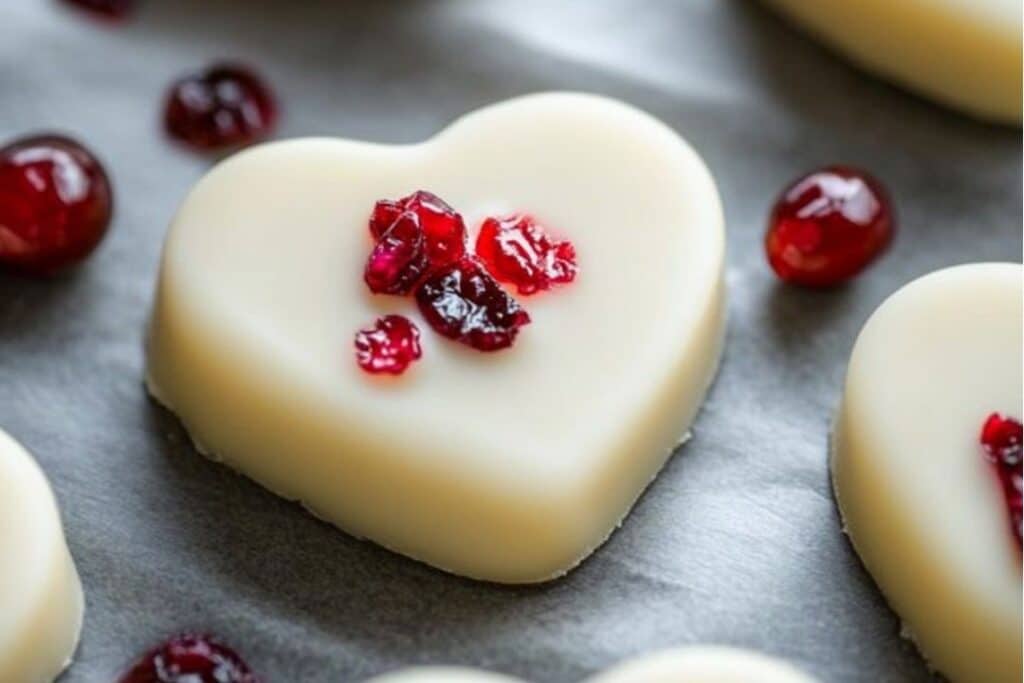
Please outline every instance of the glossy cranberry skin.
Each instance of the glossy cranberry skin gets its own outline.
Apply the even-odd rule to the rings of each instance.
[[[201,151],[224,150],[252,143],[268,136],[273,130],[279,117],[275,95],[258,74],[244,66],[228,63],[220,63],[181,78],[172,85],[166,97],[164,112],[164,123],[168,134],[178,141]]]
[[[891,242],[895,228],[895,215],[888,193],[880,182],[864,171],[846,166],[831,166],[813,172],[794,181],[781,193],[771,212],[765,243],[767,258],[772,268],[782,280],[807,287],[825,287],[837,285],[856,276],[883,252]]]
[[[124,19],[134,11],[137,4],[137,0],[63,0],[68,4],[91,13],[96,16],[106,19],[117,20]]]
[[[574,246],[569,242],[552,239],[531,216],[515,215],[503,219],[489,218],[483,223],[476,242],[476,253],[498,280],[514,283],[520,295],[529,295],[539,291],[550,289],[553,285],[569,283],[575,279],[578,270]]]
[[[475,259],[468,257],[435,271],[417,288],[415,296],[419,309],[431,327],[441,335],[460,342],[480,351],[494,351],[511,346],[521,327],[531,322],[528,314]]]
[[[371,252],[364,269],[364,281],[373,293],[403,295],[410,293],[416,285],[426,273],[430,264],[427,254],[425,237],[417,215],[412,212],[404,212],[382,236]]]
[[[420,190],[398,200],[381,200],[376,203],[369,224],[371,234],[377,242],[385,235],[400,216],[409,212],[414,213],[418,219],[418,224],[424,235],[426,254],[432,268],[453,263],[465,254],[466,246],[466,229],[463,217],[444,201],[432,193]]]
[[[1022,490],[1024,490],[1024,475],[1022,469],[1024,446],[1024,429],[1020,421],[994,412],[986,420],[982,428],[980,439],[986,458],[991,464],[999,480],[1005,499],[1010,526],[1019,549],[1022,545]]]
[[[113,207],[112,189],[105,170],[92,153],[74,140],[57,135],[41,135],[18,140],[0,149],[0,265],[31,275],[49,275],[81,262],[94,250],[106,233],[110,223]]]
[[[248,666],[236,652],[209,636],[197,634],[182,634],[171,639],[147,653],[126,673],[119,679],[118,683],[259,683],[259,679],[251,672]]]
[[[356,358],[360,367],[368,373],[377,374],[384,373],[396,375],[403,373],[411,363],[419,359],[422,355],[419,329],[407,318],[400,315],[388,315],[378,319],[372,328],[363,329],[357,332],[355,339]]]

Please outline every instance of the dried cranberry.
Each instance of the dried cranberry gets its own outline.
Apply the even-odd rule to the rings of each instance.
[[[520,295],[528,295],[538,291],[549,289],[553,285],[571,282],[577,274],[576,256],[574,247],[570,242],[553,240],[533,218],[523,215],[517,215],[502,219],[490,218],[484,221],[476,242],[476,252],[497,279],[515,284]]]
[[[380,240],[403,213],[412,212],[419,218],[419,225],[424,234],[426,253],[432,267],[436,267],[454,262],[465,254],[466,231],[463,217],[449,205],[434,194],[421,190],[398,200],[381,200],[376,203],[369,223],[371,234],[376,240]]]
[[[195,148],[209,150],[229,148],[250,143],[265,137],[271,133],[278,117],[276,100],[269,86],[253,71],[243,66],[222,62],[183,77],[172,85],[166,98],[164,117],[165,128],[172,137]]]
[[[68,138],[50,135],[29,137],[14,142],[0,149],[0,263],[28,274],[47,275],[77,263],[87,257],[103,238],[111,220],[113,203],[111,186],[103,167],[91,153],[80,144]]]
[[[481,351],[491,351],[508,347],[513,343],[520,328],[530,322],[529,315],[478,262],[468,257],[433,272],[418,288],[415,295],[419,309],[433,329],[443,336],[459,341]]]
[[[390,227],[373,249],[367,261],[364,271],[364,280],[372,292],[379,293],[404,295],[410,293],[417,283],[427,271],[429,262],[426,252],[425,239],[417,214],[405,211]]]
[[[127,17],[135,8],[138,0],[63,0],[67,3],[89,12],[97,16],[108,19],[121,19]]]
[[[1024,477],[1022,470],[1022,455],[1024,440],[1024,428],[1018,420],[994,412],[986,419],[981,432],[980,439],[986,458],[992,465],[1003,489],[1011,528],[1019,547],[1022,543],[1022,493]]]
[[[406,317],[399,315],[387,315],[377,320],[374,327],[361,330],[356,334],[355,343],[357,361],[364,370],[370,373],[402,374],[413,361],[420,359],[422,353],[419,341],[420,333],[417,327]]]
[[[258,679],[236,652],[207,635],[183,634],[171,639],[146,654],[125,674],[120,678],[119,683],[259,683]]]
[[[766,253],[771,266],[782,280],[805,286],[820,287],[835,285],[854,277],[882,253],[891,241],[895,227],[894,212],[887,192],[880,182],[864,171],[844,166],[832,166],[818,170],[800,178],[788,186],[777,200],[772,211],[765,240]]]

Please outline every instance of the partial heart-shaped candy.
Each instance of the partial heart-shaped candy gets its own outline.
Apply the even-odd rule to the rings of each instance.
[[[44,475],[30,455],[8,435],[0,429],[0,681],[15,683],[48,683],[54,680],[68,664],[77,644],[83,618],[83,595],[77,572],[67,547],[55,499]]]
[[[1009,420],[988,421],[991,415],[1022,417],[1022,267],[1018,264],[974,264],[938,271],[911,283],[889,298],[872,316],[858,338],[852,354],[834,435],[832,468],[836,494],[850,538],[864,562],[930,663],[956,682],[1018,683],[1021,679],[1022,596],[1021,547],[1013,525],[1012,490],[1020,491],[1020,444]]]
[[[730,647],[684,647],[635,658],[588,679],[585,683],[752,683],[815,683],[814,679],[782,661],[756,653]],[[374,679],[368,683],[525,683],[524,681],[477,670],[458,668],[423,667],[387,675]]]
[[[148,380],[153,395],[179,415],[202,449],[355,535],[459,574],[502,582],[535,582],[565,573],[606,539],[687,432],[715,371],[724,324],[722,213],[715,185],[700,158],[678,135],[646,114],[612,100],[577,94],[546,94],[518,99],[465,116],[428,142],[410,146],[386,146],[331,139],[309,139],[273,144],[247,151],[215,168],[192,192],[173,223],[165,247],[148,349]],[[416,190],[431,192],[462,214],[472,246],[484,219],[526,214],[558,239],[571,241],[578,270],[572,283],[521,300],[530,317],[511,347],[485,354],[440,336],[419,311],[449,313],[451,300],[421,292],[419,310],[412,298],[370,294],[362,276],[372,245],[366,224],[379,200],[407,197]],[[398,378],[367,374],[352,360],[352,336],[385,314],[405,314],[421,331],[422,358]]]

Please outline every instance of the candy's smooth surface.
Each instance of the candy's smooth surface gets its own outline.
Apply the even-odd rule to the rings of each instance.
[[[1020,417],[1022,409],[1022,267],[1018,264],[972,264],[938,271],[912,282],[890,297],[870,318],[855,343],[833,438],[832,470],[837,498],[852,542],[881,589],[930,663],[954,682],[1020,682],[1022,585],[1020,548],[1008,523],[1004,491],[979,442],[980,427],[993,411]]]
[[[589,679],[584,683],[752,683],[817,683],[814,679],[782,661],[752,652],[730,647],[684,647],[642,656],[627,661]],[[419,668],[372,679],[372,683],[525,683],[521,680],[469,669]]]
[[[84,603],[80,581],[66,544],[56,502],[45,476],[31,456],[12,438],[0,429],[0,681],[23,683],[48,683],[54,680],[69,663],[77,644],[82,622]]]
[[[1021,3],[1017,0],[766,0],[772,5],[863,67],[940,102],[979,117],[1000,122],[1020,124],[1022,111],[1022,72]]]
[[[148,348],[148,380],[153,395],[180,416],[197,443],[206,451],[353,534],[458,574],[501,582],[536,582],[564,574],[605,540],[686,434],[715,371],[724,325],[722,212],[714,182],[700,158],[678,135],[648,115],[615,101],[586,95],[548,94],[517,99],[469,114],[426,143],[398,148],[331,139],[298,140],[258,147],[217,166],[191,193],[173,224],[166,242]],[[361,278],[370,244],[366,223],[378,199],[400,197],[425,187],[460,210],[472,239],[485,217],[525,211],[557,228],[576,248],[581,273],[571,285],[529,299],[530,321],[510,348],[487,355],[433,333],[411,299],[371,294]],[[423,360],[400,378],[372,377],[351,360],[352,334],[371,320],[388,313],[404,314],[420,328]]]

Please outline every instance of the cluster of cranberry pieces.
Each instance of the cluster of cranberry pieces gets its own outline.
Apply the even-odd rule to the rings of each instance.
[[[577,272],[575,249],[570,242],[553,240],[532,217],[518,214],[504,219],[490,218],[484,221],[475,244],[475,255],[467,249],[467,230],[463,217],[442,199],[421,189],[401,199],[377,201],[368,224],[374,245],[364,268],[364,280],[372,293],[404,296],[412,295],[424,319],[438,334],[484,352],[511,347],[520,329],[531,321],[529,315],[498,281],[511,282],[523,296],[573,281]],[[367,372],[399,374],[421,356],[418,328],[404,316],[391,315],[380,318],[372,328],[361,330],[356,335],[357,362]]]

